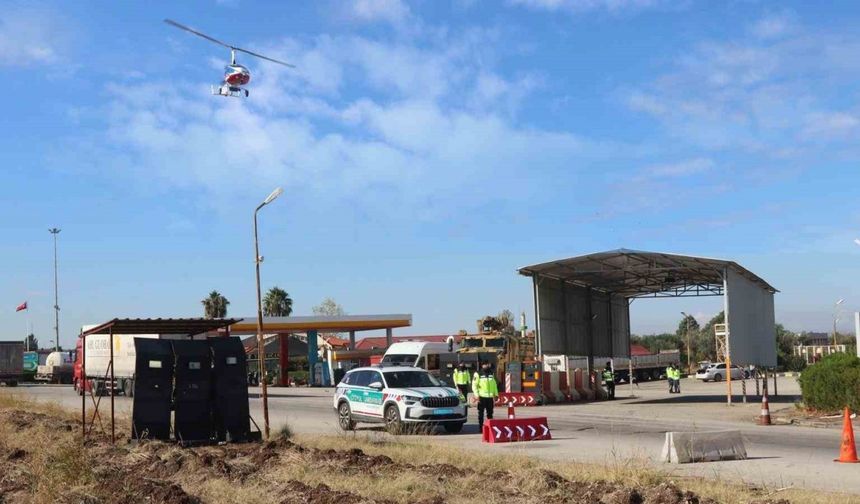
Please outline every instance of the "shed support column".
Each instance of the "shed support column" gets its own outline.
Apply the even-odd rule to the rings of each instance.
[[[279,386],[288,386],[289,384],[288,376],[289,362],[289,335],[280,333],[278,334],[279,342]]]
[[[725,268],[722,273],[723,277],[724,316],[725,318],[724,322],[726,329],[726,364],[727,403],[727,405],[732,405],[731,369],[731,350],[730,352],[731,328],[729,322],[729,306],[728,297],[730,294],[728,289],[727,276],[727,271]]]
[[[355,350],[356,344],[355,332],[354,330],[349,332],[349,350]]]
[[[586,304],[587,310],[586,314],[587,320],[586,328],[587,334],[587,347],[588,351],[587,360],[589,383],[589,388],[593,390],[597,387],[592,387],[592,381],[594,370],[594,344],[593,340],[594,336],[593,331],[593,321],[592,298],[592,290],[589,286],[586,291]]]
[[[632,303],[633,299],[624,299],[628,307],[626,311],[626,333],[627,347],[629,363],[629,374],[628,376],[630,392],[630,397],[635,397],[634,392],[634,386],[633,382],[634,378],[634,372],[633,367],[632,354],[630,342],[630,323],[629,308]]]
[[[85,442],[86,438],[86,387],[87,383],[86,364],[86,337],[81,334],[81,380],[78,385],[81,389],[82,411],[81,410],[82,418],[82,442]]]
[[[393,329],[391,328],[386,328],[386,346],[387,348],[391,346],[393,341]]]
[[[114,339],[113,330],[112,326],[109,330],[110,350],[110,394],[111,416],[111,443],[115,445],[115,391],[116,385],[114,367]]]
[[[309,371],[308,381],[309,385],[318,385],[316,378],[316,371],[318,360],[318,341],[317,337],[318,335],[317,330],[309,330],[307,333],[308,361]]]

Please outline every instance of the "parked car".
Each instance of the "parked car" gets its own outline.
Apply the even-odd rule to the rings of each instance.
[[[707,368],[697,370],[696,378],[706,382],[713,380],[714,381],[719,382],[725,379],[727,375],[725,363],[711,363]],[[731,365],[731,379],[736,380],[749,377],[749,372],[736,365]]]
[[[419,368],[402,366],[392,367],[362,367],[348,371],[337,386],[333,399],[333,405],[338,417],[339,426],[344,430],[353,430],[358,422],[384,424],[389,432],[396,433],[402,432],[405,424],[442,425],[448,433],[459,433],[466,420],[466,403],[457,390],[447,386],[427,371]]]

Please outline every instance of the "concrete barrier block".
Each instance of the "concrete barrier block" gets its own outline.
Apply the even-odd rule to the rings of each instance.
[[[740,431],[733,431],[675,432],[667,432],[664,446],[660,457],[661,461],[675,464],[727,460],[739,460],[746,459],[747,455]]]

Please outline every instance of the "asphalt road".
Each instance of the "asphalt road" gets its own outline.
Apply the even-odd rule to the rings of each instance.
[[[667,394],[664,383],[646,383],[634,389],[632,398],[628,386],[619,386],[616,401],[543,406],[538,408],[519,408],[516,413],[521,416],[546,416],[554,438],[550,441],[493,445],[481,444],[472,407],[472,421],[461,434],[432,436],[431,442],[455,443],[460,447],[491,452],[514,453],[561,461],[579,461],[618,464],[634,459],[679,474],[731,480],[770,488],[801,487],[860,494],[860,464],[837,464],[832,461],[838,454],[841,433],[837,429],[794,426],[758,426],[754,422],[761,405],[753,398],[745,405],[737,394],[731,407],[725,404],[725,385],[684,380],[680,396]],[[269,407],[272,431],[287,422],[295,432],[322,434],[340,433],[331,404],[332,389],[270,388]],[[667,431],[730,430],[741,430],[750,459],[744,460],[678,465],[665,464],[657,461]],[[80,398],[69,387],[37,385],[3,389],[13,394],[22,395],[80,410]],[[799,391],[794,379],[782,378],[779,384],[781,396],[772,398],[771,408],[774,412],[792,407]],[[250,389],[252,417],[262,425],[261,403],[256,386]],[[130,412],[132,401],[123,397],[116,397],[116,411]],[[368,426],[360,430],[373,436],[387,436],[380,429]],[[102,415],[109,411],[109,398],[102,397]],[[93,404],[88,397],[88,409]]]

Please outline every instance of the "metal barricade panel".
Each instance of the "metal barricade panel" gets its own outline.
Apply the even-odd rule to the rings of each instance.
[[[150,439],[169,440],[172,400],[174,359],[170,341],[144,338],[135,338],[135,369],[132,420],[132,439]]]
[[[213,362],[213,418],[217,439],[220,441],[237,442],[250,440],[249,404],[246,355],[242,344],[239,338],[230,337],[228,338],[214,338],[209,341],[212,350]]]
[[[207,341],[176,340],[172,342],[175,360],[174,431],[177,440],[185,443],[209,441],[212,436],[211,406],[210,402],[212,374],[212,363],[210,346]]]

